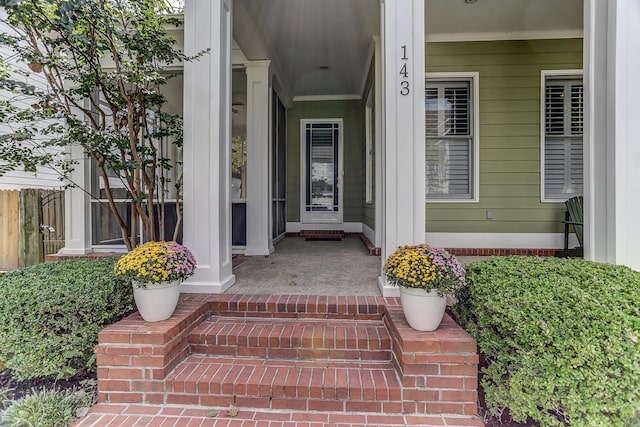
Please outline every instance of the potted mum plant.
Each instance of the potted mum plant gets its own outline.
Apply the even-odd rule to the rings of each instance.
[[[173,241],[152,241],[135,248],[120,258],[114,267],[114,275],[128,278],[132,282],[135,302],[140,314],[145,321],[154,322],[168,319],[173,313],[176,307],[180,293],[180,283],[193,274],[196,266],[195,258],[187,247]]]
[[[446,307],[446,296],[454,294],[455,290],[465,284],[465,271],[455,256],[442,249],[425,244],[401,246],[387,258],[384,267],[384,273],[389,283],[400,287],[400,296],[403,309],[407,321],[412,328],[422,331],[432,331],[437,329],[443,317]]]

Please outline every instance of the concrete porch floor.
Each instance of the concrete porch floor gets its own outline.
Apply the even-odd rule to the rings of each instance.
[[[352,295],[357,296],[380,295],[377,282],[381,272],[381,257],[369,255],[359,237],[347,237],[340,241],[307,240],[297,237],[287,237],[278,243],[272,256],[260,256],[246,257],[234,269],[236,283],[226,293],[231,294],[307,295]],[[464,265],[487,257],[467,256],[457,257]]]

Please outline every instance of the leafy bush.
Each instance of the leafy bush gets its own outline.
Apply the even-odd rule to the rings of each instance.
[[[75,420],[78,410],[82,408],[88,408],[95,403],[95,386],[90,386],[79,390],[73,389],[64,390],[50,389],[35,390],[29,395],[12,403],[2,415],[2,421],[11,427],[55,427],[68,426]]]
[[[133,309],[132,290],[124,280],[116,279],[113,274],[114,259],[104,258],[61,261],[42,264],[9,273],[0,277],[0,369],[10,369],[17,379],[26,379],[42,377],[69,378],[96,369],[94,350],[97,340],[98,331],[105,325],[121,318]]]
[[[507,407],[514,420],[523,422],[529,417],[544,426],[621,426],[633,419],[640,406],[640,274],[625,267],[602,264],[582,260],[544,259],[532,257],[501,257],[475,263],[466,267],[468,286],[460,291],[454,311],[459,321],[477,341],[488,365],[484,368],[482,381],[488,409],[496,416]]]

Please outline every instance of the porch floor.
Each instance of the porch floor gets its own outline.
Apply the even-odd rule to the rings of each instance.
[[[287,237],[278,243],[274,253],[269,256],[261,256],[243,257],[241,261],[234,269],[236,283],[226,293],[233,294],[306,295],[350,295],[357,296],[380,295],[377,283],[381,270],[381,257],[369,255],[359,237],[346,237],[340,241],[305,240],[299,237]],[[487,257],[469,256],[457,257],[464,264]]]

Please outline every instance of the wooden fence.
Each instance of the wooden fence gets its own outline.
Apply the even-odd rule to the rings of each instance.
[[[9,191],[0,191],[0,270],[11,270],[19,267],[19,239],[18,235],[19,225],[18,209],[19,203],[19,192],[15,190]]]
[[[43,261],[45,256],[51,253],[56,253],[64,244],[64,192],[58,191],[32,189],[0,191],[0,270],[10,270],[35,264]]]

